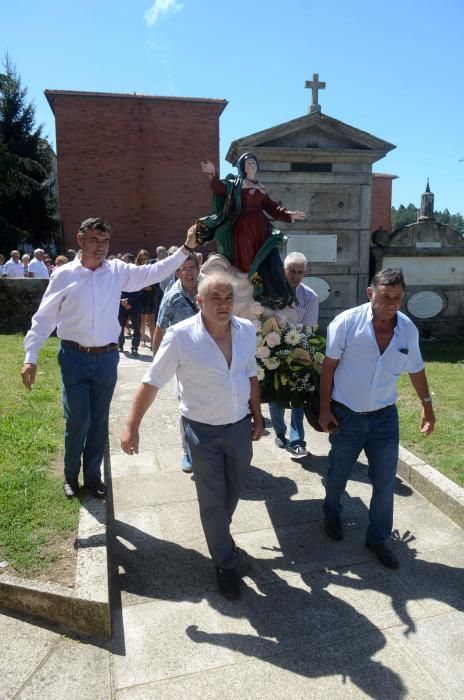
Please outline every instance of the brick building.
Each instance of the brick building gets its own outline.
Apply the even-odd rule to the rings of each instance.
[[[153,252],[157,244],[168,245],[180,243],[187,228],[194,220],[210,211],[211,197],[207,179],[200,169],[200,160],[208,159],[219,164],[219,117],[227,104],[227,100],[47,90],[45,94],[55,116],[58,165],[58,181],[60,216],[64,250],[76,247],[75,237],[80,221],[89,216],[101,216],[111,222],[113,230],[111,252],[136,251],[143,247]]]
[[[391,216],[392,194],[392,181],[398,177],[395,175],[372,173],[371,221],[370,230],[371,234],[380,229],[389,233],[391,232]]]

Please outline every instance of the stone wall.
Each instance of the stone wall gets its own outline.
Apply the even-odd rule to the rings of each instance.
[[[31,323],[31,318],[38,308],[42,297],[48,285],[48,280],[36,279],[6,279],[0,278],[0,333],[5,334],[23,332],[29,330]]]

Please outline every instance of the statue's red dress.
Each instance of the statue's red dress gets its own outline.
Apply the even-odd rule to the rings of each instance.
[[[261,247],[271,232],[269,221],[264,212],[268,213],[274,219],[291,222],[290,212],[276,203],[259,187],[241,187],[241,209],[238,219],[233,225],[233,247],[234,265],[247,274],[253,260]],[[211,188],[217,195],[226,196],[227,190],[225,185],[216,177],[210,181]]]

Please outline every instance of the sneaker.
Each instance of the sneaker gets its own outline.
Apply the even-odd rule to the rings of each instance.
[[[71,498],[77,496],[79,489],[79,485],[78,480],[69,480],[65,479],[63,487],[64,494],[67,498]]]
[[[139,355],[137,348],[132,348],[131,351],[131,356],[138,357]]]
[[[192,473],[192,464],[189,456],[186,452],[184,454],[181,461],[181,468],[184,473]]]
[[[284,434],[276,434],[275,441],[274,441],[276,446],[282,449],[286,448],[288,443],[288,442]]]
[[[299,445],[292,446],[288,445],[287,450],[289,451],[293,458],[300,459],[307,457],[309,453],[308,452],[303,446]]]
[[[230,600],[235,600],[240,598],[240,580],[236,569],[223,569],[216,566],[216,575],[220,593],[226,598]]]
[[[336,541],[340,541],[344,538],[341,522],[340,516],[336,515],[338,516],[332,517],[325,517],[324,522],[324,530],[328,537]]]
[[[99,499],[104,499],[107,495],[107,488],[105,484],[99,478],[98,480],[85,484],[88,491],[95,497]]]
[[[366,541],[366,547],[375,553],[378,559],[383,566],[387,568],[395,570],[399,568],[399,562],[397,558],[393,552],[389,548],[386,544],[378,544],[370,543]]]

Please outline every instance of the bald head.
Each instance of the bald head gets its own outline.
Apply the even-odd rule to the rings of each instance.
[[[208,327],[217,328],[228,324],[232,315],[234,299],[234,280],[228,275],[222,272],[214,272],[201,278],[198,288],[198,303],[200,307],[205,324]]]

